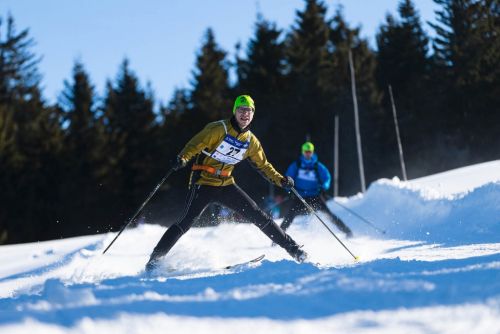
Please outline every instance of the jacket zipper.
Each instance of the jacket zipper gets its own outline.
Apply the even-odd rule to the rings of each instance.
[[[221,175],[218,175],[218,176],[221,181],[221,186],[222,186],[224,182],[225,181],[221,179]],[[238,140],[240,139],[238,138],[241,134],[242,136],[242,133],[238,133],[236,137],[237,141]],[[223,170],[225,165],[225,163],[221,163],[223,164],[221,170]]]

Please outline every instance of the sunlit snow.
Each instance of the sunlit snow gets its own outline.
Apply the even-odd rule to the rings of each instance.
[[[162,262],[157,277],[151,278],[144,275],[144,264],[166,228],[156,225],[144,225],[125,231],[105,256],[100,254],[117,234],[111,233],[37,243],[0,246],[0,333],[34,332],[39,333],[260,333],[264,332],[281,333],[330,332],[348,333],[500,333],[500,160],[405,182],[386,179],[373,182],[366,193],[336,200],[385,231],[383,235],[330,200],[328,205],[354,232],[355,238],[347,240],[330,224],[340,239],[361,260],[356,262],[315,217],[298,217],[287,232],[311,255],[311,263],[297,264],[279,247],[271,247],[271,242],[254,226],[247,224],[225,224],[215,227],[190,229]],[[226,270],[225,266],[250,260],[263,254],[267,257],[261,262]]]

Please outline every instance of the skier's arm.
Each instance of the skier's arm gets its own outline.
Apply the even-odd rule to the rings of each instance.
[[[260,143],[253,135],[252,137],[252,141],[250,146],[248,150],[248,160],[251,166],[262,176],[271,183],[281,186],[281,181],[284,177],[279,173],[278,173],[268,161]]]
[[[294,180],[296,180],[298,172],[298,167],[297,162],[293,162],[288,168],[285,174],[285,176],[289,176]],[[288,191],[291,190],[288,188],[284,188]]]
[[[319,177],[321,181],[321,188],[325,190],[327,190],[330,188],[331,184],[331,176],[328,170],[322,163],[318,163],[318,167],[317,165]]]
[[[203,150],[208,148],[209,150],[217,144],[225,133],[223,125],[219,122],[209,124],[200,132],[196,135],[188,142],[184,148],[179,154],[179,156],[183,156],[183,160],[187,162],[193,157],[198,154],[200,154]]]
[[[285,176],[290,176],[295,180],[297,176],[298,170],[298,166],[296,162],[293,162],[288,168],[285,174]]]

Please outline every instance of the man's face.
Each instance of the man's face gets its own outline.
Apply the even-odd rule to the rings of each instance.
[[[310,160],[312,158],[313,152],[314,151],[304,151],[303,154],[306,160]]]
[[[242,129],[246,128],[251,122],[253,120],[253,116],[254,112],[252,108],[248,106],[241,106],[236,108],[235,116],[236,120],[240,127]]]

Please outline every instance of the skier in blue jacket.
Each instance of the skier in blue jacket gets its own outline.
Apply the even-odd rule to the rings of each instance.
[[[308,204],[316,210],[321,211],[328,215],[336,226],[349,237],[352,237],[352,232],[341,220],[328,209],[324,198],[321,192],[329,189],[331,184],[331,177],[329,171],[323,164],[319,162],[317,156],[314,152],[314,145],[307,141],[302,147],[302,154],[299,160],[292,163],[289,167],[285,174],[295,180],[295,188]],[[290,226],[296,215],[303,215],[308,213],[307,209],[304,205],[298,198],[294,198],[288,211],[285,215],[282,223],[280,227],[284,232]]]

